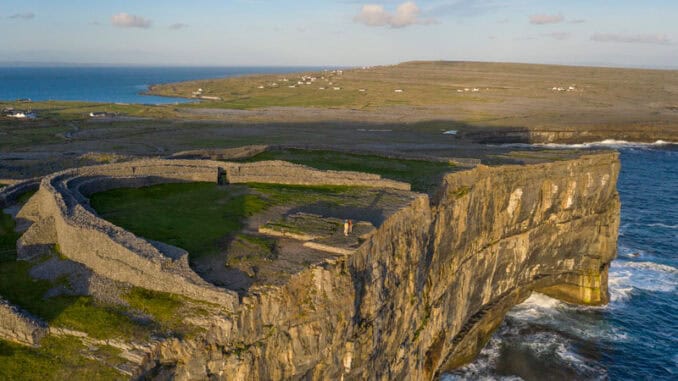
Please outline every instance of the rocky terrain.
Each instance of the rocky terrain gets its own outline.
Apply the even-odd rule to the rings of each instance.
[[[596,305],[607,302],[607,269],[616,252],[619,204],[615,187],[619,164],[615,153],[601,152],[596,154],[566,153],[523,165],[479,166],[446,174],[438,186],[426,193],[412,193],[365,234],[356,248],[335,250],[285,277],[284,282],[260,283],[239,295],[209,284],[189,269],[185,251],[138,237],[98,218],[89,206],[88,196],[106,189],[176,181],[241,181],[365,185],[381,189],[403,188],[406,184],[356,172],[322,172],[281,162],[237,164],[199,160],[134,161],[69,170],[44,177],[37,192],[16,215],[21,229],[29,228],[18,241],[18,259],[31,263],[33,276],[49,272],[54,280],[66,271],[68,288],[106,304],[135,306],[128,287],[155,290],[157,300],[174,307],[172,330],[148,338],[80,333],[57,320],[48,324],[11,306],[4,309],[14,317],[3,321],[2,338],[32,344],[60,337],[74,337],[95,349],[112,345],[119,350],[117,371],[132,377],[191,379],[430,379],[473,358],[510,308],[536,291],[573,303]],[[37,188],[35,180],[2,189],[3,207],[11,206],[26,192]],[[164,322],[160,309],[147,305],[145,318]],[[109,357],[92,354],[102,365],[113,361]],[[328,250],[334,240],[310,250]],[[297,235],[283,238],[305,240]]]

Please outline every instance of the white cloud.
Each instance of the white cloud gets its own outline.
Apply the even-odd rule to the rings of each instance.
[[[556,14],[552,15],[546,14],[537,14],[529,16],[529,20],[531,24],[539,25],[550,24],[554,24],[563,22],[565,18],[562,14]]]
[[[35,18],[35,14],[32,12],[25,12],[21,13],[17,13],[10,16],[8,17],[11,19],[20,19],[29,20]]]
[[[150,28],[152,21],[142,17],[125,13],[119,13],[112,16],[111,21],[112,25],[119,27],[128,28]]]
[[[369,26],[389,26],[392,28],[401,28],[418,24],[424,25],[433,23],[435,20],[421,18],[421,10],[412,0],[399,5],[394,12],[387,11],[383,5],[373,4],[369,4],[363,5],[359,14],[354,17],[354,21]]]
[[[189,27],[189,25],[184,23],[174,23],[169,26],[169,29],[174,30],[178,30],[183,29]]]
[[[597,33],[591,36],[591,40],[598,42],[632,43],[647,44],[656,44],[667,45],[672,43],[667,35],[657,34],[643,34],[627,35],[611,33]]]

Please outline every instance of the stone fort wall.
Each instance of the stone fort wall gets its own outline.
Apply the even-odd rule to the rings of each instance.
[[[47,334],[48,330],[47,325],[39,320],[33,317],[27,313],[12,305],[4,299],[0,298],[0,338],[10,341],[33,346],[39,345],[40,340]]]
[[[310,144],[306,145],[294,144],[281,144],[277,145],[254,145],[231,148],[209,149],[203,149],[183,151],[173,154],[170,158],[177,159],[199,159],[222,160],[234,160],[250,158],[264,152],[294,149],[310,151],[333,151],[347,154],[379,156],[388,159],[429,161],[436,162],[442,162],[465,167],[474,167],[481,164],[481,160],[476,158],[426,155],[409,153],[396,152],[372,149],[361,149],[331,146],[332,145]]]
[[[18,257],[28,259],[47,246],[58,244],[61,254],[88,267],[97,273],[114,280],[157,291],[179,294],[193,299],[217,303],[232,311],[238,306],[237,293],[216,287],[200,278],[188,265],[188,253],[141,238],[99,217],[89,205],[88,197],[94,193],[121,187],[138,187],[171,182],[211,182],[246,183],[251,182],[308,185],[338,185],[383,187],[409,190],[410,184],[383,179],[378,175],[355,172],[319,171],[304,166],[278,161],[251,163],[233,163],[204,160],[144,160],[79,168],[58,172],[43,178],[38,191],[16,216],[34,222],[17,243]]]

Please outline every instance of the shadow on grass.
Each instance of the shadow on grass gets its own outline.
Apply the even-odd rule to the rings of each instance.
[[[102,339],[114,337],[147,337],[149,333],[145,328],[132,320],[121,308],[101,305],[88,296],[65,296],[45,297],[50,290],[56,287],[69,287],[68,280],[60,278],[53,282],[45,280],[35,279],[29,275],[30,270],[36,264],[23,261],[18,261],[15,247],[19,234],[14,231],[15,223],[11,216],[3,213],[0,217],[0,296],[35,316],[44,320],[51,326],[64,327],[84,332],[93,337]]]

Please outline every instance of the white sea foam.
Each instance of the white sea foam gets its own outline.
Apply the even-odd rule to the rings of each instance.
[[[495,381],[521,381],[522,378],[515,376],[504,377],[494,374],[494,370],[501,353],[501,348],[503,344],[503,336],[506,335],[506,327],[504,324],[500,330],[505,332],[494,334],[486,346],[481,351],[477,358],[472,362],[458,369],[452,374],[443,374],[440,379],[442,381],[468,381],[472,380]]]
[[[632,294],[634,289],[655,292],[671,292],[677,289],[678,283],[678,269],[672,266],[650,262],[643,262],[623,261],[619,260],[612,263],[610,270],[608,283],[612,302],[620,302],[628,299]]]
[[[532,144],[518,143],[502,144],[501,147],[515,147],[520,148],[533,147],[537,147],[559,149],[580,149],[605,147],[612,148],[645,148],[658,147],[678,144],[678,142],[671,142],[660,140],[658,140],[652,143],[632,142],[622,140],[607,139],[601,141],[573,144],[549,143],[538,143]]]
[[[678,224],[674,225],[669,225],[661,223],[651,223],[653,224],[649,224],[646,226],[653,227],[659,227],[669,229],[678,229]]]
[[[672,266],[653,262],[622,262],[617,265],[621,267],[626,267],[640,269],[644,269],[678,275],[678,269]]]
[[[557,308],[565,305],[561,302],[555,299],[539,293],[533,293],[529,298],[519,305],[515,307],[509,312],[509,316],[522,320],[528,320],[542,318],[547,316],[551,316],[557,313]]]

